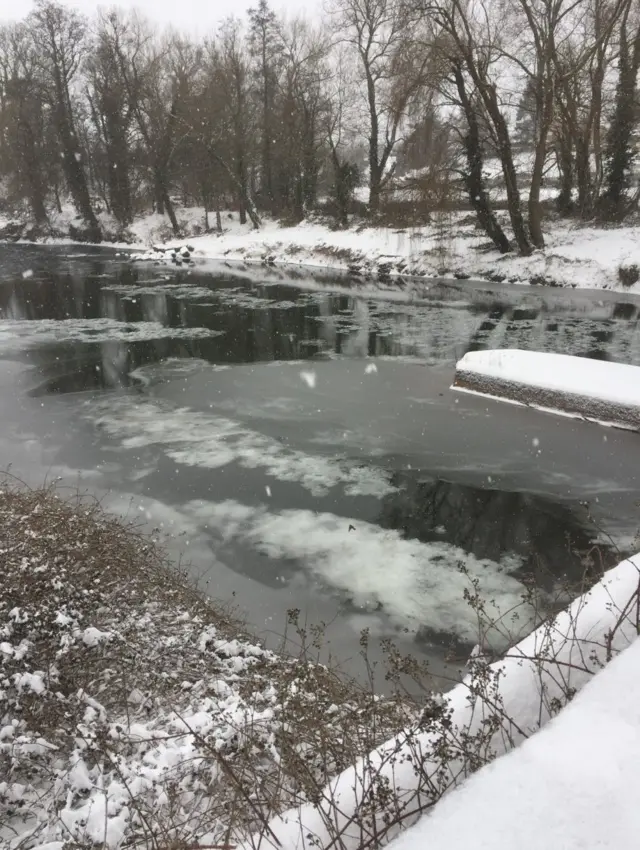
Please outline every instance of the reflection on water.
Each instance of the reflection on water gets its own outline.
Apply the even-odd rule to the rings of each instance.
[[[218,364],[299,359],[338,355],[349,357],[411,356],[433,363],[452,364],[468,350],[509,347],[559,352],[640,364],[639,303],[623,297],[596,298],[582,293],[518,289],[517,293],[454,282],[425,284],[413,296],[400,300],[401,292],[391,293],[389,299],[332,292],[328,286],[306,290],[303,283],[245,281],[226,269],[220,274],[160,270],[107,262],[106,258],[69,260],[53,257],[27,281],[17,274],[0,284],[0,316],[5,319],[108,319],[125,323],[156,323],[174,329],[207,329],[215,335],[203,339],[170,338],[118,343],[119,352],[111,344],[100,351],[82,342],[60,343],[33,353],[33,358],[44,370],[63,362],[66,373],[75,373],[75,380],[52,377],[51,391],[82,387],[81,373],[86,376],[86,387],[126,385],[129,370],[169,357],[198,357]]]
[[[590,447],[586,462],[566,421],[558,428],[528,412],[502,408],[498,417],[468,398],[459,405],[446,395],[451,366],[468,350],[507,347],[559,352],[640,364],[639,301],[627,296],[479,286],[468,282],[431,282],[374,295],[350,289],[348,280],[294,279],[276,271],[217,269],[214,273],[133,266],[103,251],[80,256],[10,245],[0,258],[0,358],[27,362],[33,405],[57,405],[51,438],[68,445],[58,451],[57,464],[102,470],[102,485],[169,504],[234,572],[230,594],[240,580],[259,588],[254,603],[245,603],[264,621],[265,587],[283,610],[328,598],[342,605],[343,616],[377,620],[380,634],[392,632],[473,642],[474,619],[465,608],[457,562],[472,564],[504,609],[519,599],[529,576],[549,592],[559,577],[578,578],[594,534],[578,501],[597,478],[608,487],[607,517],[620,519],[625,534],[635,531],[633,451],[628,435],[606,445],[594,429],[581,434]],[[313,386],[300,380],[300,366],[251,367],[274,361],[308,361],[303,369],[314,374]],[[543,429],[545,455],[531,451],[530,427]],[[72,436],[55,431],[66,401]],[[370,370],[356,361],[364,357],[389,358]]]
[[[406,536],[426,542],[445,541],[463,549],[478,558],[499,561],[506,554],[514,555],[514,575],[535,577],[537,583],[548,586],[561,563],[568,579],[578,581],[583,575],[586,555],[592,546],[594,529],[588,527],[587,512],[533,494],[494,489],[490,481],[485,488],[440,479],[422,480],[404,473],[398,491],[383,497],[379,525],[402,531]],[[604,552],[605,566],[612,566],[616,558],[615,554]]]

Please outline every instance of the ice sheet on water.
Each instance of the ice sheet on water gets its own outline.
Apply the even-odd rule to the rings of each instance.
[[[77,319],[55,320],[51,319],[31,320],[0,320],[0,352],[15,351],[16,347],[29,347],[37,345],[68,341],[88,343],[99,343],[112,341],[135,342],[167,338],[210,338],[221,334],[222,332],[198,327],[167,327],[158,322],[123,322],[104,317],[93,319]]]
[[[287,448],[281,442],[225,417],[198,412],[186,407],[179,408],[158,399],[143,399],[124,396],[96,402],[85,407],[85,417],[98,424],[125,449],[154,446],[176,462],[184,465],[213,469],[235,462],[247,468],[260,469],[279,480],[298,483],[315,495],[325,495],[332,487],[343,486],[347,494],[382,496],[395,490],[384,470],[355,464],[344,459],[310,455],[302,451]]]
[[[465,590],[472,591],[471,580],[478,580],[482,596],[487,602],[487,615],[494,619],[504,617],[501,626],[513,636],[526,634],[532,627],[534,612],[530,606],[521,604],[525,586],[508,573],[517,565],[512,558],[499,563],[486,559],[477,559],[460,548],[445,542],[424,543],[414,539],[405,539],[398,531],[384,529],[373,524],[331,514],[300,510],[271,512],[265,507],[254,507],[231,501],[217,503],[193,501],[185,509],[226,541],[242,541],[270,557],[297,560],[318,579],[350,596],[355,604],[369,611],[380,607],[401,627],[416,629],[424,627],[437,633],[450,634],[472,644],[478,641],[478,614],[464,598]],[[494,648],[502,644],[494,631],[488,638]],[[464,564],[467,576],[459,569]],[[513,619],[514,608],[519,616]]]

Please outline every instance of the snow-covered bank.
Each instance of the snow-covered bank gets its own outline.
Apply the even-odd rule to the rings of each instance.
[[[613,657],[636,639],[640,556],[621,563],[554,620],[516,645],[502,661],[487,666],[478,653],[471,659],[469,678],[444,697],[426,697],[421,716],[400,701],[383,700],[354,688],[320,666],[275,655],[254,642],[227,616],[173,579],[154,547],[87,503],[69,507],[49,493],[5,489],[0,491],[0,541],[5,579],[0,587],[0,846],[5,850],[61,850],[68,841],[83,846],[198,846],[302,848],[381,846],[470,774],[536,731]],[[468,600],[481,615],[483,600]]]
[[[489,246],[486,237],[476,229],[473,217],[459,215],[422,227],[373,227],[355,224],[348,230],[333,230],[324,223],[308,221],[295,226],[281,226],[278,222],[266,220],[260,230],[240,225],[235,213],[224,214],[222,234],[191,235],[203,211],[183,210],[183,221],[189,244],[194,247],[193,259],[222,259],[241,262],[310,267],[347,271],[354,275],[388,278],[448,276],[485,279],[520,284],[534,284],[593,289],[640,289],[640,227],[627,226],[616,229],[577,226],[563,221],[548,223],[545,249],[525,258],[514,255],[503,256]],[[136,242],[162,248],[140,252],[137,258],[152,261],[172,261],[164,249],[186,244],[168,237],[166,223],[147,217],[136,221],[131,229]]]
[[[120,230],[112,217],[103,212],[98,216],[106,244],[137,249],[136,259],[163,263],[214,260],[349,272],[353,276],[392,280],[399,277],[458,277],[518,284],[537,284],[574,288],[640,291],[640,226],[629,225],[616,228],[585,226],[568,221],[548,221],[545,230],[546,247],[529,257],[499,254],[476,227],[474,216],[466,212],[442,216],[435,214],[431,224],[423,226],[368,226],[365,221],[354,222],[348,230],[334,230],[326,220],[309,220],[290,227],[265,217],[261,229],[239,223],[237,212],[222,213],[223,233],[205,232],[205,215],[202,207],[177,208],[176,212],[182,235],[178,240],[173,236],[167,217],[152,212],[138,217],[127,231]],[[27,222],[0,219],[0,238],[52,243],[75,242],[81,224],[72,208],[53,214],[49,231],[35,231]],[[189,246],[188,257],[180,255]]]
[[[515,747],[547,723],[606,663],[636,640],[638,632],[638,596],[640,576],[640,555],[620,563],[586,594],[577,598],[565,611],[517,644],[502,660],[491,665],[473,661],[471,675],[439,701],[430,703],[418,723],[391,739],[337,777],[326,787],[318,803],[308,803],[272,820],[259,837],[260,845],[287,850],[336,846],[351,850],[365,846],[378,846],[399,833],[447,792],[479,767]],[[256,846],[258,836],[248,846]]]
[[[564,850],[614,850],[635,845],[640,833],[640,809],[637,804],[637,768],[640,757],[640,642],[636,641],[603,671],[543,730],[507,756],[485,767],[460,788],[447,797],[427,816],[392,844],[393,850],[462,850],[467,847],[476,850],[547,850],[555,847]]]
[[[619,424],[636,428],[640,427],[640,369],[636,366],[558,354],[511,349],[469,352],[457,363],[453,389],[470,391],[553,410],[580,415],[598,421]]]

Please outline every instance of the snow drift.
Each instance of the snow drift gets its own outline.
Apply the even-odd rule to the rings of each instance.
[[[640,810],[637,804],[637,767],[640,756],[640,641],[636,641],[585,687],[572,703],[542,731],[506,757],[486,767],[439,804],[431,816],[423,818],[393,843],[393,850],[448,850],[471,846],[476,850],[539,850],[552,847],[574,850],[593,848],[611,850],[634,845],[640,832]]]

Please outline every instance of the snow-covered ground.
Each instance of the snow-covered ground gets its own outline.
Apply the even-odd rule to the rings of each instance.
[[[0,490],[5,579],[0,591],[0,846],[4,850],[62,850],[68,842],[114,850],[123,846],[255,847],[308,848],[379,846],[416,822],[421,808],[436,809],[399,841],[462,849],[462,837],[452,833],[468,802],[482,834],[505,850],[514,846],[517,824],[538,825],[525,847],[583,847],[585,799],[570,794],[572,781],[589,790],[588,801],[604,817],[615,818],[617,845],[634,843],[636,816],[624,812],[634,788],[635,742],[640,721],[633,682],[636,678],[640,555],[622,562],[564,611],[514,646],[501,660],[490,665],[474,650],[466,680],[444,696],[425,695],[422,712],[354,690],[321,666],[284,659],[254,643],[223,611],[214,611],[168,574],[151,547],[87,503],[68,508],[51,493]],[[497,808],[520,790],[532,793],[506,811]],[[471,773],[507,753],[464,785],[459,795],[455,790]],[[441,822],[444,839],[424,839],[420,830],[436,831]],[[562,706],[586,686],[585,697],[566,709]],[[520,820],[514,815],[534,801],[539,805]],[[546,736],[536,732],[559,714]],[[480,824],[483,808],[496,814]],[[233,510],[229,522],[244,520]],[[511,782],[510,794],[498,793]],[[592,835],[604,835],[604,823]]]
[[[326,224],[307,221],[291,228],[267,219],[259,230],[239,225],[237,213],[224,213],[223,232],[189,237],[189,244],[194,247],[193,259],[225,259],[231,261],[309,266],[375,276],[462,276],[525,284],[533,282],[579,288],[640,290],[640,283],[621,282],[618,269],[630,269],[637,264],[640,270],[640,227],[630,226],[613,229],[579,226],[566,222],[548,223],[546,230],[547,247],[529,257],[503,256],[488,246],[486,237],[475,228],[472,216],[447,216],[426,227],[377,227],[355,226],[348,230],[332,230]],[[150,246],[175,246],[185,244],[171,238],[165,221],[156,215],[136,221],[131,229],[137,242]],[[194,233],[194,224],[202,228],[204,210],[190,209],[179,213],[186,233]],[[167,260],[162,252],[142,252],[146,259]]]
[[[636,366],[552,353],[508,349],[468,352],[457,364],[453,389],[475,392],[574,414],[579,414],[591,419],[638,427],[640,423],[640,369]]]
[[[270,653],[243,631],[230,612],[207,603],[171,572],[150,541],[96,509],[95,503],[64,504],[50,491],[15,490],[4,481],[0,490],[0,537],[3,577],[0,587],[0,847],[4,850],[62,850],[63,846],[143,847],[227,844],[230,829],[250,830],[275,811],[305,797],[315,783],[320,787],[331,777],[413,715],[397,701],[380,699],[339,679],[323,666]],[[333,737],[344,740],[339,749],[321,746]]]
[[[640,810],[637,804],[637,767],[640,756],[640,642],[636,641],[616,658],[543,730],[507,756],[486,767],[441,802],[434,811],[392,844],[393,850],[461,850],[470,846],[476,850],[546,850],[553,847],[565,850],[614,850],[635,844],[640,833]]]
[[[454,276],[496,280],[519,284],[533,283],[586,289],[625,289],[640,290],[640,247],[640,226],[629,225],[617,228],[586,226],[567,221],[548,221],[545,230],[546,247],[529,257],[503,256],[491,248],[485,235],[476,229],[473,213],[434,214],[431,225],[418,227],[369,226],[355,221],[349,230],[334,230],[324,221],[309,220],[295,226],[284,226],[266,216],[260,229],[240,224],[237,211],[222,212],[223,233],[205,232],[205,212],[203,207],[176,208],[176,214],[184,237],[194,249],[193,260],[221,259],[235,262],[283,265],[341,271],[363,276],[408,277]],[[138,217],[128,231],[130,240],[142,259],[164,262],[171,260],[170,253],[148,249],[182,247],[187,243],[174,237],[167,216],[149,213]],[[70,224],[81,225],[71,205],[66,205],[62,213],[52,214],[51,225],[59,233],[68,232]],[[109,214],[102,213],[97,216],[106,234],[118,233],[117,224]],[[215,227],[215,214],[209,213],[209,228]],[[6,225],[9,219],[0,218],[0,225]]]

